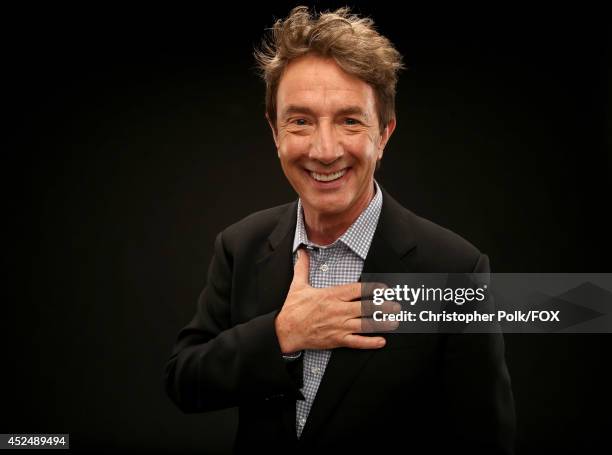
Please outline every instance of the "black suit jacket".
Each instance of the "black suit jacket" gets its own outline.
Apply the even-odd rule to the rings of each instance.
[[[292,278],[292,248],[296,219],[296,202],[256,213],[229,227],[217,236],[207,284],[199,298],[197,312],[190,324],[180,331],[173,353],[166,366],[166,388],[169,398],[186,413],[201,412],[239,406],[239,422],[235,450],[240,451],[266,450],[287,452],[337,448],[365,450],[403,447],[409,453],[511,453],[514,434],[514,408],[509,376],[504,359],[504,344],[501,334],[386,334],[387,345],[379,350],[334,349],[301,437],[297,440],[295,426],[295,400],[301,398],[302,360],[287,363],[283,360],[274,327],[274,320],[285,300]],[[383,208],[362,272],[439,272],[444,273],[485,272],[489,270],[488,258],[461,237],[410,212],[383,190]]]

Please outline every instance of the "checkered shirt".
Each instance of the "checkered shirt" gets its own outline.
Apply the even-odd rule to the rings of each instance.
[[[301,200],[298,200],[296,228],[293,245],[293,259],[294,265],[297,259],[296,251],[302,244],[308,249],[310,262],[309,273],[309,279],[310,285],[316,288],[328,287],[357,282],[361,274],[379,218],[382,206],[382,192],[375,181],[375,195],[367,207],[343,235],[332,244],[325,246],[316,245],[308,240],[304,222]],[[301,391],[306,400],[296,400],[296,429],[298,438],[300,437],[332,352],[331,350],[304,350],[303,355],[303,386]]]

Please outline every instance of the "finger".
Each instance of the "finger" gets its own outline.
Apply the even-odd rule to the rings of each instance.
[[[381,348],[385,346],[386,340],[382,337],[376,337],[364,336],[351,334],[344,337],[344,343],[346,347],[357,349],[377,349]]]
[[[355,283],[351,283],[337,286],[333,286],[327,289],[332,290],[334,296],[342,300],[346,301],[370,299],[374,296],[378,299],[380,299],[385,289],[389,289],[387,285],[383,283],[366,283],[359,282]]]
[[[388,332],[396,330],[399,326],[399,322],[387,320],[378,321],[372,318],[352,318],[354,319],[347,320],[344,325],[344,329],[353,334],[365,333]]]
[[[332,292],[332,295],[341,300],[348,302],[360,299],[361,295],[361,283],[357,282],[342,285],[334,286],[327,288],[328,290]]]
[[[371,317],[376,312],[380,312],[377,314],[400,314],[402,307],[399,303],[391,301],[386,301],[379,305],[374,304],[371,300],[366,300],[364,301],[359,301],[341,302],[337,304],[334,304],[334,309],[337,314],[351,318],[362,317]]]
[[[294,267],[294,274],[292,282],[291,287],[300,286],[309,286],[309,257],[308,252],[304,249],[300,248],[297,252],[298,257]]]
[[[401,312],[402,307],[399,303],[392,301],[385,301],[381,304],[376,304],[371,300],[365,300],[361,302],[361,316],[371,317],[374,313],[379,311],[383,314],[397,314]]]
[[[349,318],[358,318],[363,316],[363,307],[362,302],[358,301],[351,301],[347,302],[343,302],[337,303],[333,306],[340,312],[340,315]]]
[[[362,299],[373,299],[378,302],[382,299],[385,298],[384,295],[385,290],[390,288],[387,284],[380,282],[364,282],[366,283],[361,283],[362,287]],[[389,296],[387,296],[386,300],[390,300]]]
[[[361,329],[358,333],[367,333],[386,332],[390,332],[398,329],[400,323],[398,321],[390,320],[385,319],[379,320],[372,318],[360,318]]]
[[[370,299],[374,296],[378,301],[383,294],[384,290],[390,288],[384,283],[357,283],[343,284],[339,286],[334,286],[327,288],[332,290],[334,296],[349,303],[352,300],[359,300]]]

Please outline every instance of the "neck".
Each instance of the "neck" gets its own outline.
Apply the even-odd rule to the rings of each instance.
[[[334,242],[344,234],[366,208],[374,196],[374,186],[373,183],[365,193],[345,212],[332,214],[317,212],[303,204],[304,218],[304,222],[308,238],[312,242],[319,245],[328,245]]]

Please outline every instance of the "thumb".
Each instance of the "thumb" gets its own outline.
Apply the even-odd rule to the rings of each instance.
[[[297,252],[298,258],[294,267],[294,274],[291,286],[293,288],[296,286],[309,286],[309,255],[305,249],[300,248]]]

